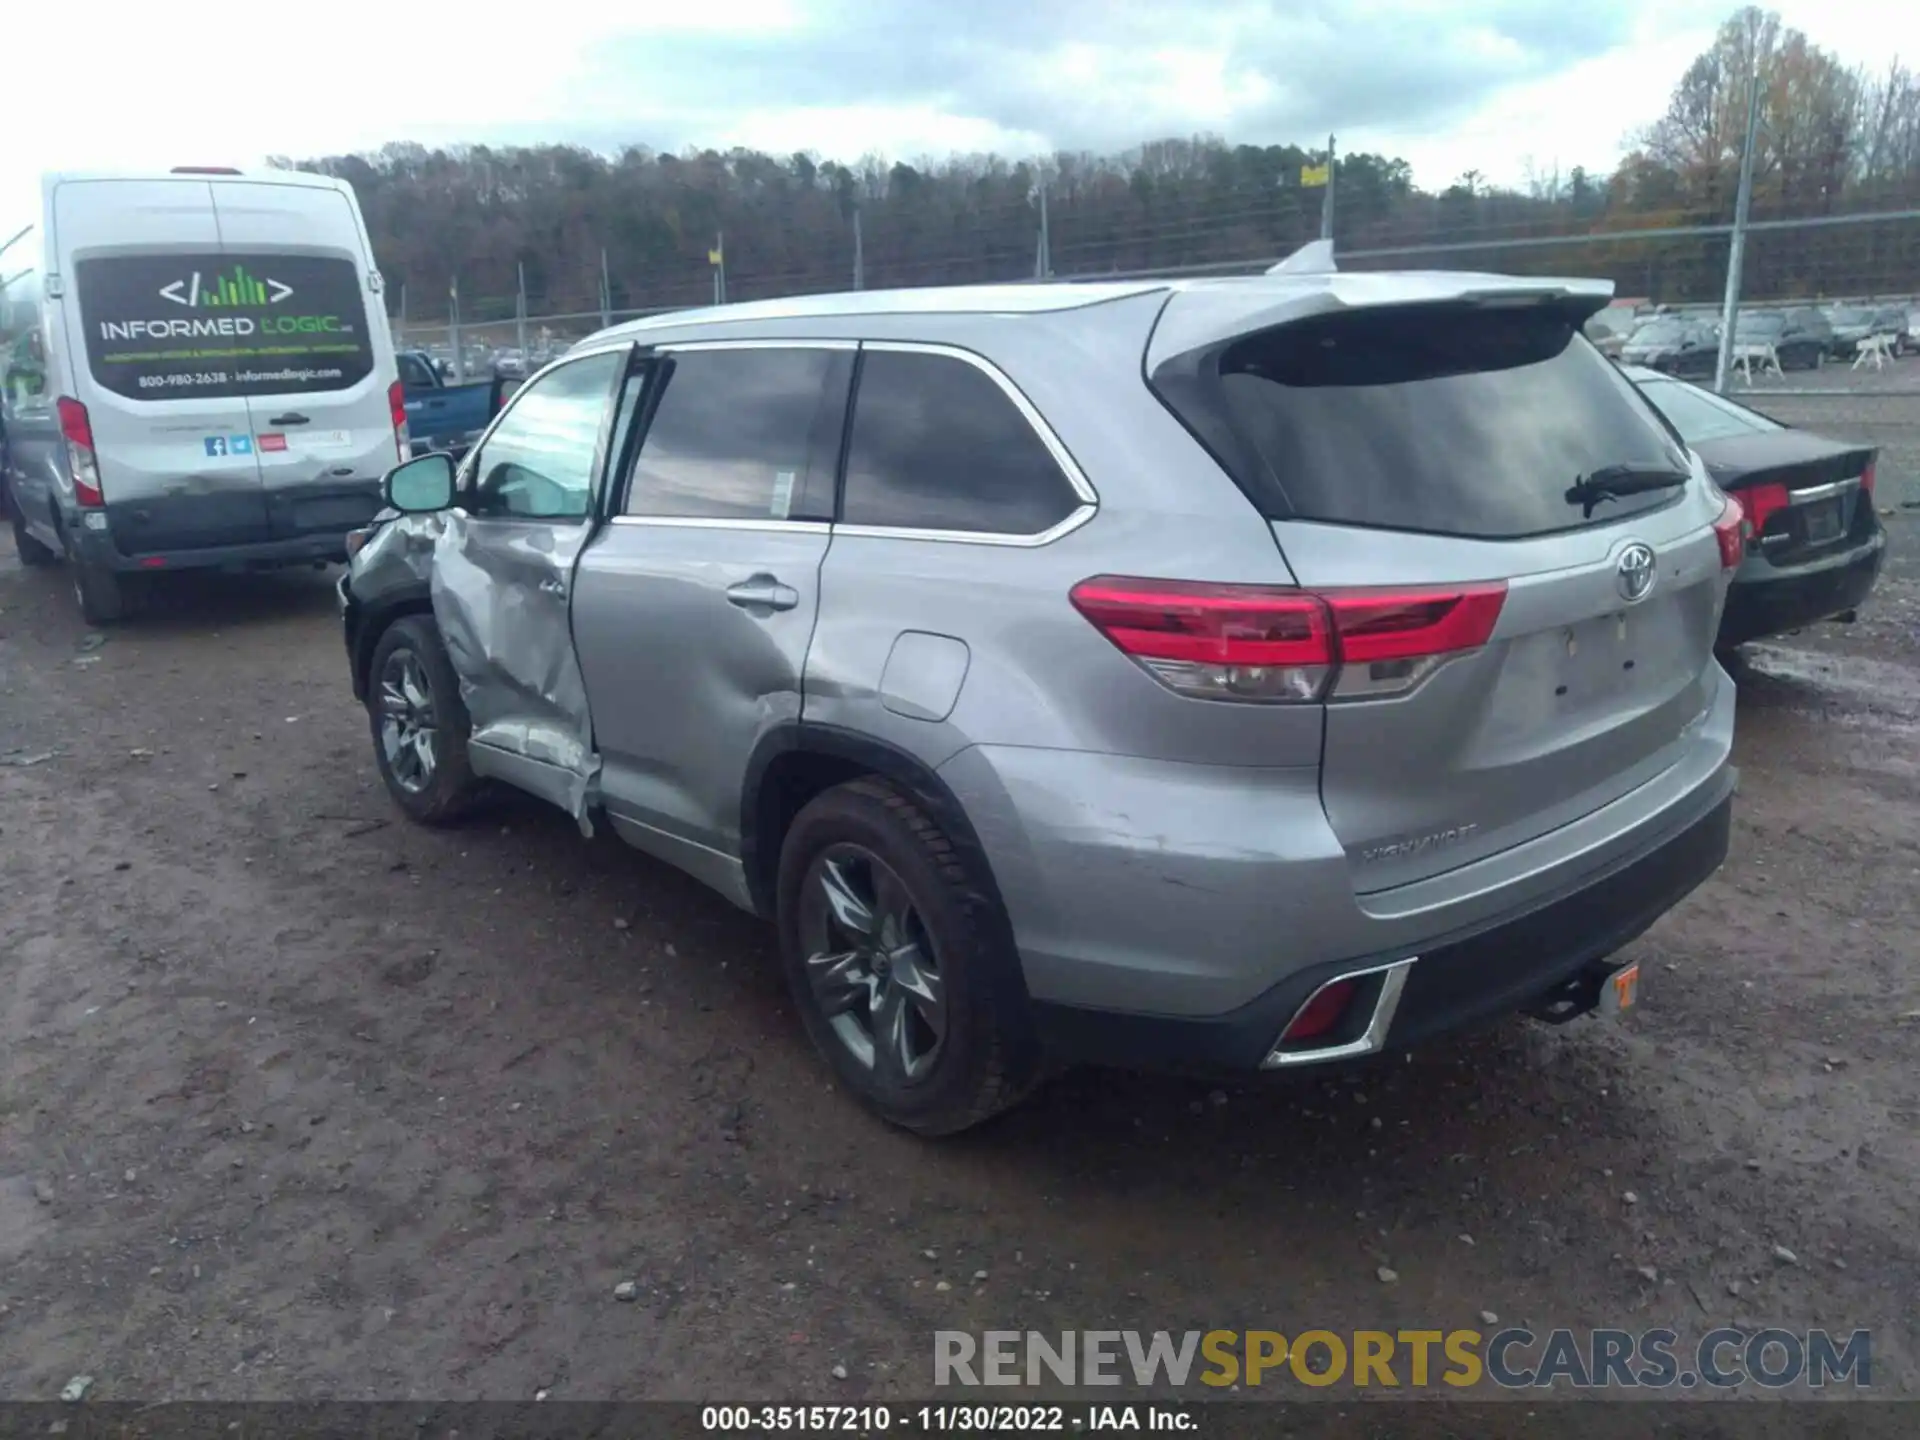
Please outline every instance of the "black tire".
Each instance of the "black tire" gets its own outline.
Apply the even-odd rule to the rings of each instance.
[[[468,751],[470,720],[460,694],[458,680],[431,617],[416,614],[398,619],[381,635],[369,663],[366,706],[377,767],[392,799],[411,819],[431,827],[451,824],[468,815],[485,793],[484,783],[472,772]],[[419,751],[390,755],[386,681],[406,674],[409,659],[426,698],[425,716],[415,707],[412,726],[401,725],[399,730],[411,736],[424,727],[431,731],[431,771],[416,771]],[[396,744],[396,751],[410,752],[408,746]]]
[[[17,556],[22,564],[29,567],[41,567],[53,565],[60,558],[58,552],[31,535],[16,508],[12,508],[11,521],[14,544]]]
[[[920,804],[887,781],[872,776],[825,791],[802,809],[784,838],[778,876],[778,918],[783,969],[809,1036],[843,1085],[885,1120],[922,1136],[949,1135],[975,1126],[1024,1099],[1044,1074],[1009,928],[990,889]],[[804,894],[834,857],[852,853],[877,858],[904,889],[913,923],[895,932],[895,938],[912,937],[915,953],[932,960],[944,999],[944,1030],[922,1076],[910,1078],[898,1063],[882,1063],[877,1044],[873,1061],[863,1062],[837,1027],[809,977],[807,930],[826,901]],[[864,1020],[853,1006],[854,1025],[878,1022],[881,1003],[877,996]]]
[[[120,576],[116,572],[86,563],[70,540],[66,547],[66,560],[73,592],[83,618],[89,625],[100,626],[110,625],[125,619],[130,609],[129,596]]]

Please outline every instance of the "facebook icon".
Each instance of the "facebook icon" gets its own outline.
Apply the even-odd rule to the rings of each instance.
[[[204,438],[205,451],[208,457],[223,456],[228,455],[228,439],[223,436],[209,436]]]

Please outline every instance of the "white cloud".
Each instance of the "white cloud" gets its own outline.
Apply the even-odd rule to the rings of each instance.
[[[1211,131],[1239,141],[1311,143],[1334,129],[1343,147],[1406,156],[1429,188],[1476,168],[1495,183],[1518,183],[1526,167],[1610,169],[1629,133],[1655,119],[1680,73],[1731,7],[1718,0],[1010,0],[734,0],[723,6],[546,0],[531,10],[446,9],[339,0],[297,13],[220,0],[153,12],[104,0],[67,0],[62,26],[91,38],[84,65],[12,66],[7,111],[46,122],[13,126],[0,157],[0,191],[17,203],[38,170],[257,162],[270,153],[306,156],[372,148],[390,140],[475,141],[744,145],[852,159],[871,151],[905,159],[954,151],[1119,148],[1164,135]],[[1881,65],[1899,48],[1920,60],[1920,8],[1871,0],[1784,0],[1783,16],[1849,61]],[[225,36],[244,44],[245,61],[207,60]]]

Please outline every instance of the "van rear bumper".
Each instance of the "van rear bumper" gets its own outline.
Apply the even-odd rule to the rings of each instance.
[[[1715,872],[1727,854],[1736,771],[1727,766],[1687,809],[1687,817],[1598,874],[1589,874],[1557,896],[1419,946],[1416,959],[1404,951],[1335,961],[1298,970],[1251,1002],[1224,1015],[1173,1018],[1034,1001],[1035,1027],[1050,1053],[1063,1060],[1125,1067],[1248,1073],[1262,1068],[1287,1023],[1314,992],[1343,974],[1385,968],[1412,958],[1381,1051],[1396,1050],[1522,1010],[1599,964],[1634,939]]]
[[[245,568],[270,568],[289,565],[345,562],[345,531],[220,546],[168,549],[133,555],[121,553],[108,533],[83,529],[77,532],[81,559],[90,566],[120,572],[157,573],[178,570],[234,567]]]

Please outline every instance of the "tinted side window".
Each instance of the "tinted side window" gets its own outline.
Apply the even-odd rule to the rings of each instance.
[[[641,443],[625,507],[627,514],[656,517],[772,520],[830,518],[832,479],[839,452],[851,353],[821,348],[748,348],[686,351],[671,355],[664,367],[664,386]]]
[[[1043,532],[1068,516],[1082,503],[1047,447],[1001,386],[977,367],[953,356],[869,349],[862,358],[847,465],[842,518],[848,524],[1021,535]]]
[[[478,515],[529,519],[580,519],[591,509],[596,451],[616,375],[626,366],[629,352],[621,350],[598,354],[552,370],[521,390],[486,440],[475,467],[477,479],[473,508]]]

